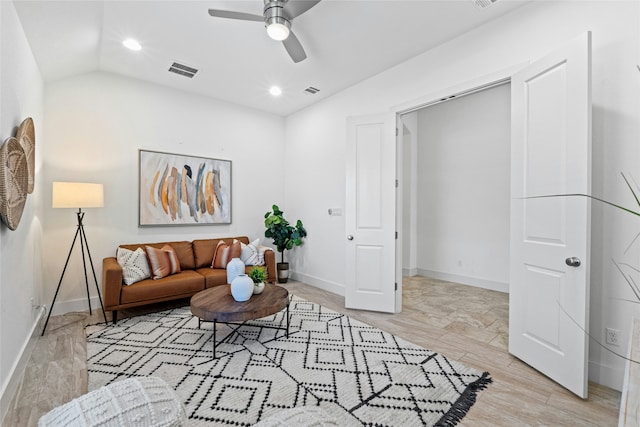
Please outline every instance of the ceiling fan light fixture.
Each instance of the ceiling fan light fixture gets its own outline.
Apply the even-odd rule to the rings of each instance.
[[[290,25],[289,21],[281,17],[277,16],[266,19],[266,25],[267,33],[269,37],[277,41],[281,41],[287,39],[290,33]]]

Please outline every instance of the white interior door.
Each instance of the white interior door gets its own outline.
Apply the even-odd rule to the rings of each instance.
[[[535,196],[575,193],[590,194],[591,112],[590,85],[590,32],[585,34],[564,47],[529,66],[512,77],[512,174],[509,349],[511,353],[581,397],[587,397],[588,327],[589,288],[590,201],[584,197],[527,198]]]
[[[395,283],[396,255],[395,240],[396,206],[395,198],[396,186],[396,117],[394,113],[372,116],[347,118],[346,180],[346,195],[345,214],[347,241],[345,306],[349,308],[388,312],[395,312]]]

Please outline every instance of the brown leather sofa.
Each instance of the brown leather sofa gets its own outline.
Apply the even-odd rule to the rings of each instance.
[[[227,284],[226,270],[210,268],[215,249],[220,239],[230,244],[236,239],[246,244],[250,243],[248,237],[242,236],[233,238],[195,240],[191,242],[187,241],[133,244],[124,244],[119,247],[134,250],[140,247],[145,251],[145,246],[160,248],[167,244],[171,245],[175,251],[179,260],[181,272],[157,280],[147,279],[127,286],[123,282],[122,269],[115,257],[108,257],[103,259],[102,286],[104,309],[112,312],[113,322],[117,322],[117,310],[166,301],[190,297],[198,292],[211,287]],[[272,249],[264,252],[265,265],[267,269],[269,283],[276,283],[276,268],[275,255]],[[247,266],[245,272],[249,272],[255,267]]]

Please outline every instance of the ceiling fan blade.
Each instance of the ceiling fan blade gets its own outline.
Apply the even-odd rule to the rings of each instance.
[[[284,13],[290,20],[304,13],[319,3],[322,0],[289,0],[285,5],[283,9]]]
[[[283,40],[283,44],[288,53],[294,62],[295,63],[301,62],[302,60],[306,59],[307,56],[300,42],[293,32],[290,33],[287,39]]]
[[[246,13],[240,12],[228,11],[213,9],[209,9],[208,12],[212,17],[217,17],[231,19],[244,20],[253,21],[264,22],[264,17],[261,15],[257,15]]]

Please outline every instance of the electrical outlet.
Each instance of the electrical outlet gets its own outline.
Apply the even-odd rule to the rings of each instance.
[[[606,343],[611,345],[615,345],[618,346],[619,344],[619,337],[620,331],[615,329],[610,328],[606,328]]]

